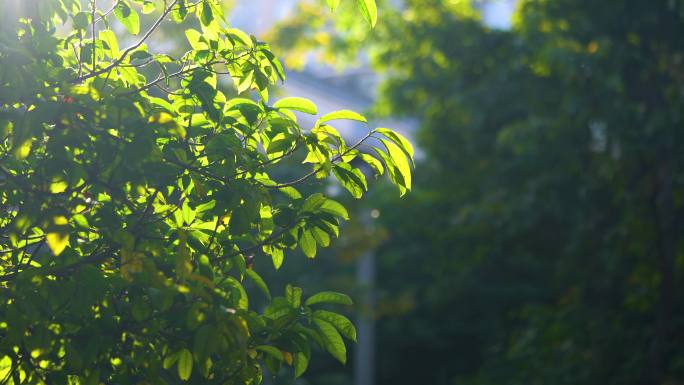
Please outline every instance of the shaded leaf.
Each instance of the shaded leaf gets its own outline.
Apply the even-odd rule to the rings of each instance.
[[[305,305],[309,306],[320,303],[340,304],[345,305],[351,305],[354,303],[348,295],[336,292],[328,291],[323,291],[325,292],[320,292],[310,297],[305,301]]]

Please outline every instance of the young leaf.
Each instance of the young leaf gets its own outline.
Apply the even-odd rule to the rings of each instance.
[[[249,277],[256,285],[266,296],[269,300],[271,299],[271,295],[268,287],[266,283],[261,277],[261,276],[252,269],[247,269],[245,273],[247,277]]]
[[[314,258],[316,254],[316,243],[315,239],[311,233],[307,230],[303,230],[299,240],[299,244],[302,251],[308,258]]]
[[[109,30],[104,30],[99,32],[99,38],[105,42],[109,48],[109,56],[112,58],[119,58],[119,47],[116,36],[113,31]]]
[[[49,247],[55,256],[56,256],[62,253],[69,243],[69,235],[67,225],[68,221],[66,217],[62,216],[55,216],[52,220],[50,227],[51,230],[49,230],[46,236],[46,241]]]
[[[349,296],[341,293],[329,291],[323,291],[325,292],[320,292],[310,297],[305,301],[305,305],[309,306],[320,303],[340,304],[345,305],[352,305],[353,302]]]
[[[375,0],[357,0],[357,5],[365,20],[367,21],[371,28],[375,27],[377,20],[377,8]]]
[[[331,11],[335,11],[335,9],[339,6],[340,0],[327,0],[327,3],[331,10]]]
[[[255,347],[256,350],[259,350],[265,353],[279,361],[283,361],[284,358],[282,352],[277,348],[273,346],[267,345],[260,345]]]
[[[294,308],[300,308],[301,304],[302,289],[288,284],[286,287],[286,299],[290,305]]]
[[[338,331],[333,325],[326,321],[319,318],[312,318],[318,328],[325,343],[326,350],[336,359],[342,363],[346,363],[346,347]]]
[[[327,114],[323,116],[318,120],[317,125],[321,125],[322,124],[330,121],[339,119],[352,120],[358,121],[366,123],[367,119],[363,116],[353,111],[347,110],[338,110],[340,111],[335,111]]]
[[[49,247],[52,251],[55,256],[60,255],[67,246],[69,242],[69,234],[62,232],[49,232],[46,236],[46,240]]]
[[[385,128],[377,128],[373,131],[380,133],[389,139],[402,149],[402,150],[407,156],[412,164],[413,166],[414,154],[414,149],[411,143],[402,135],[395,131]]]
[[[411,172],[407,157],[401,149],[397,145],[390,141],[383,139],[381,139],[382,142],[388,150],[388,154],[390,158],[393,162],[403,179],[402,186],[409,190],[411,189]]]
[[[351,340],[355,342],[357,337],[356,330],[354,326],[350,320],[343,315],[328,311],[322,310],[317,310],[313,313],[313,317],[316,318],[321,319],[330,323],[335,326],[342,335]]]
[[[177,363],[178,374],[181,379],[185,381],[189,380],[191,376],[193,363],[192,353],[188,349],[184,349],[180,351],[178,358],[178,365]]]
[[[364,174],[359,169],[353,168],[348,164],[344,163],[339,163],[334,166],[332,171],[340,183],[351,193],[353,197],[359,199],[367,189],[366,180]]]
[[[302,352],[299,352],[295,354],[294,360],[295,378],[297,378],[301,376],[306,370],[308,366],[309,359],[307,355]]]
[[[384,169],[381,161],[369,154],[365,153],[361,153],[360,158],[370,166],[373,170],[376,176],[378,176],[383,175],[384,171]]]
[[[330,236],[327,232],[322,229],[317,227],[314,227],[310,230],[313,236],[317,243],[318,244],[324,247],[328,247],[330,244]]]
[[[130,7],[128,3],[124,0],[119,0],[114,9],[114,13],[116,17],[124,26],[128,31],[130,33],[134,35],[138,34],[140,30],[140,25],[139,16],[137,12],[134,8]]]
[[[317,115],[317,106],[311,101],[305,98],[295,97],[286,97],[276,102],[273,106],[275,108],[284,108],[298,111],[313,115]]]
[[[349,215],[347,209],[343,205],[336,201],[331,199],[326,199],[326,201],[320,206],[319,210],[333,215],[341,217],[346,220],[349,220]]]
[[[166,356],[163,361],[163,368],[165,369],[169,369],[178,361],[179,357],[179,352],[177,352]]]
[[[205,26],[209,26],[214,19],[214,17],[212,9],[208,1],[203,1],[200,13],[200,19],[201,23]]]
[[[404,181],[402,176],[394,162],[391,158],[386,152],[379,148],[373,147],[374,152],[375,151],[385,164],[388,174],[391,180],[398,188],[400,192],[400,196],[403,196],[407,190],[404,186]]]

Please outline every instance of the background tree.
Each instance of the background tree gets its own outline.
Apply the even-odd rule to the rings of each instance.
[[[209,384],[249,384],[261,382],[264,367],[274,374],[286,363],[298,377],[307,369],[311,345],[316,343],[344,364],[347,352],[342,337],[355,340],[355,329],[346,317],[326,309],[326,304],[351,305],[349,296],[331,291],[302,296],[302,289],[288,284],[283,296],[272,297],[266,283],[254,268],[253,259],[270,258],[273,267],[280,268],[285,253],[298,247],[309,259],[338,236],[340,221],[348,218],[347,209],[317,191],[324,182],[333,177],[357,199],[367,190],[366,177],[354,159],[369,163],[378,175],[386,171],[402,193],[410,189],[411,145],[397,133],[385,128],[373,129],[357,144],[347,144],[330,123],[338,119],[367,120],[353,111],[336,111],[320,117],[311,130],[298,126],[295,112],[317,115],[316,105],[304,98],[285,98],[269,105],[269,87],[284,78],[284,71],[267,44],[223,23],[221,1],[184,1],[117,0],[110,9],[99,9],[95,0],[82,9],[78,0],[39,0],[22,9],[30,13],[1,30],[0,41],[0,384],[172,384],[186,382]],[[189,49],[178,58],[156,50],[148,40],[163,23],[183,23]],[[279,164],[292,157],[310,164],[291,180],[279,180]],[[242,280],[251,280],[267,300],[264,308],[252,308]],[[370,24],[376,23],[371,0],[357,5]],[[360,153],[357,148],[373,138],[374,156]],[[303,195],[297,188],[306,184],[313,191]]]
[[[342,28],[328,39],[352,51],[365,45],[374,56],[375,68],[385,73],[377,113],[402,114],[420,118],[419,142],[425,154],[413,194],[400,204],[382,194],[374,202],[386,205],[380,218],[391,236],[379,251],[379,283],[385,303],[378,309],[379,383],[482,384],[660,384],[681,382],[684,377],[681,279],[683,251],[681,231],[682,205],[682,118],[684,74],[684,4],[680,1],[520,1],[511,32],[492,30],[481,24],[476,9],[464,1],[409,0],[399,9],[385,8],[377,29],[364,44],[355,39],[354,32]],[[299,54],[315,36],[306,20],[326,13],[310,6],[284,28],[292,34],[277,41]],[[324,59],[336,51],[316,48]]]

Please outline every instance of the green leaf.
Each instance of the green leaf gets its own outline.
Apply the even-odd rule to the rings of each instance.
[[[290,305],[294,308],[300,308],[301,304],[302,289],[288,284],[286,287],[286,299]]]
[[[184,349],[180,351],[178,358],[178,365],[177,363],[178,374],[181,379],[182,380],[186,381],[190,379],[192,373],[193,361],[192,353],[188,349]]]
[[[375,0],[357,0],[357,5],[360,11],[364,18],[371,28],[375,27],[377,20],[377,8]]]
[[[261,277],[258,273],[251,269],[247,269],[245,273],[247,277],[251,279],[256,285],[266,296],[270,301],[271,297],[270,291],[266,283]]]
[[[156,5],[151,1],[146,1],[148,0],[144,1],[142,11],[143,14],[149,14],[155,11],[156,9]]]
[[[46,241],[49,247],[55,256],[60,255],[69,244],[68,222],[67,218],[63,216],[56,216],[53,217],[49,226],[50,230],[47,232]]]
[[[87,12],[80,12],[78,13],[72,17],[73,19],[73,27],[76,29],[83,30],[87,29],[90,24],[90,20],[91,16],[92,15]]]
[[[199,50],[206,49],[206,44],[200,40],[202,36],[200,32],[194,29],[186,29],[185,32],[186,37],[191,47],[195,50]]]
[[[179,357],[179,352],[176,352],[165,357],[163,361],[163,368],[165,369],[169,369],[178,361]]]
[[[313,313],[313,317],[326,321],[335,326],[342,335],[351,340],[355,342],[357,337],[356,330],[354,326],[350,320],[343,315],[328,311],[322,310],[317,310]]]
[[[321,117],[317,122],[317,126],[330,121],[335,120],[341,119],[358,121],[366,123],[367,119],[363,116],[353,111],[347,110],[338,110],[340,111],[335,111],[327,114]]]
[[[294,311],[289,302],[285,298],[281,297],[275,297],[268,305],[264,310],[264,316],[269,319],[276,320],[289,315]]]
[[[313,115],[318,114],[317,107],[313,102],[308,99],[299,97],[287,97],[277,101],[273,106],[275,108],[284,108],[298,111]]]
[[[313,236],[310,231],[303,230],[301,235],[299,239],[299,244],[302,251],[308,258],[314,258],[316,254],[316,242]]]
[[[189,225],[193,222],[196,216],[196,212],[190,208],[190,207],[187,202],[188,201],[184,201],[182,207],[182,216],[185,223]]]
[[[139,16],[136,10],[130,7],[128,3],[124,0],[119,0],[114,9],[114,13],[116,17],[124,26],[128,31],[130,33],[134,35],[138,34],[140,30],[140,23]]]
[[[366,180],[364,174],[359,169],[353,168],[348,164],[344,163],[338,163],[333,168],[333,173],[341,184],[351,193],[353,197],[359,199],[367,189]]]
[[[396,168],[402,176],[402,180],[400,184],[408,190],[412,189],[411,188],[411,172],[407,156],[405,154],[397,145],[390,141],[383,139],[380,140],[385,146],[387,148],[389,157],[392,161]]]
[[[320,206],[319,210],[333,215],[341,217],[346,220],[349,220],[349,215],[347,209],[343,205],[336,201],[331,199],[326,199],[326,201]]]
[[[282,265],[284,258],[284,253],[282,249],[271,245],[265,245],[262,249],[266,254],[270,255],[275,269],[278,270]]]
[[[240,297],[237,304],[239,309],[243,310],[247,310],[249,307],[249,299],[247,294],[244,288],[240,282],[236,279],[229,275],[226,279],[226,283],[238,290]]]
[[[328,291],[323,291],[325,292],[320,292],[310,297],[305,301],[305,305],[309,306],[320,303],[340,304],[345,305],[351,305],[354,303],[348,295],[336,292]]]
[[[309,359],[307,355],[302,352],[295,353],[294,360],[295,378],[297,378],[301,376],[306,370],[308,366]]]
[[[113,31],[109,30],[103,30],[99,32],[99,38],[105,42],[109,48],[109,56],[112,58],[119,58],[119,47],[118,42],[116,36]]]
[[[313,212],[320,208],[324,204],[326,200],[325,196],[320,193],[316,193],[311,195],[307,198],[302,206],[302,210],[306,212]]]
[[[376,176],[378,176],[383,175],[384,171],[384,168],[381,161],[369,154],[364,153],[360,153],[360,158],[370,166],[373,170]]]
[[[383,135],[400,147],[402,151],[406,154],[410,161],[413,166],[414,159],[414,149],[411,143],[402,135],[395,131],[391,130],[387,128],[377,128],[373,131],[379,133]]]
[[[313,236],[317,243],[318,244],[324,247],[328,247],[330,244],[330,236],[327,232],[322,229],[317,227],[314,227],[310,229],[310,230]]]
[[[335,327],[328,322],[319,318],[313,318],[314,323],[316,324],[325,343],[326,350],[336,359],[342,363],[346,363],[346,347],[341,336]]]
[[[200,19],[201,23],[205,26],[209,26],[214,19],[214,16],[210,5],[208,1],[203,1],[200,13]]]
[[[331,10],[331,11],[335,11],[335,9],[339,6],[340,0],[327,0],[327,3]]]
[[[186,0],[179,0],[178,5],[174,7],[171,13],[171,18],[174,22],[179,23],[180,23],[184,20],[188,13],[188,10],[186,4]]]
[[[255,349],[263,352],[274,358],[279,361],[283,361],[284,359],[282,352],[277,348],[273,346],[267,345],[260,345],[255,347]]]
[[[384,162],[389,176],[392,181],[398,188],[400,192],[400,195],[404,195],[407,190],[403,185],[404,183],[403,178],[401,174],[394,163],[394,162],[386,152],[374,146],[373,149]]]

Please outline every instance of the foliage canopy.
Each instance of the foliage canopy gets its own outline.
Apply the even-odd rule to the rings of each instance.
[[[273,374],[284,364],[293,367],[295,377],[306,371],[312,343],[321,346],[343,364],[347,358],[343,337],[355,341],[355,328],[345,316],[325,309],[326,304],[351,305],[349,296],[327,291],[304,297],[302,289],[288,284],[283,296],[271,296],[268,285],[253,268],[253,258],[270,257],[275,268],[280,268],[286,252],[299,248],[309,259],[339,235],[340,222],[349,218],[346,208],[318,191],[304,196],[297,186],[334,178],[357,199],[368,189],[362,162],[377,176],[386,172],[402,194],[410,189],[413,148],[399,133],[384,128],[370,129],[360,142],[348,145],[331,124],[343,118],[368,123],[363,115],[347,110],[324,114],[309,131],[299,126],[295,112],[317,115],[316,104],[304,98],[290,97],[269,104],[269,86],[285,79],[283,68],[267,44],[224,23],[221,2],[212,0],[117,0],[109,11],[98,9],[95,0],[82,9],[79,0],[37,0],[12,31],[0,33],[0,384],[198,383],[207,384],[259,384],[265,366]],[[149,41],[162,24],[174,22],[183,27],[190,49],[178,57],[155,51]],[[252,280],[269,302],[261,312],[250,307],[243,280]],[[311,166],[297,166],[301,177],[277,181],[278,166],[294,157]],[[376,20],[374,1],[359,1],[358,7],[371,26]],[[361,153],[359,147],[371,139],[374,153]]]

